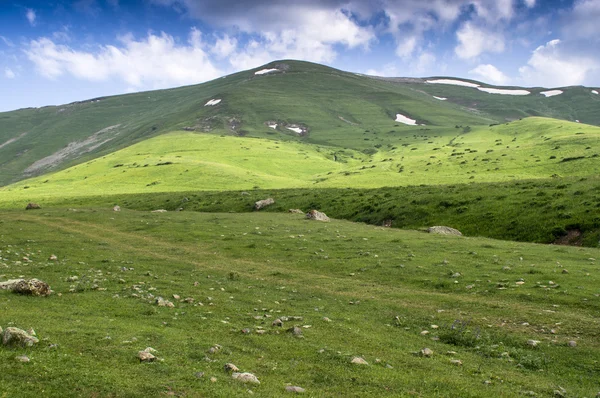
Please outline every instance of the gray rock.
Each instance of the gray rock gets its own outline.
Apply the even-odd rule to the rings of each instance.
[[[31,202],[27,204],[26,209],[27,210],[41,209],[41,207],[40,205],[36,203]]]
[[[30,362],[30,358],[24,355],[23,356],[19,356],[15,357],[15,360],[19,362],[25,363]]]
[[[365,365],[369,365],[367,361],[363,358],[361,357],[353,357],[353,359],[351,361],[352,364]]]
[[[237,366],[232,363],[226,363],[224,366],[224,370],[227,372],[239,372],[240,370]]]
[[[573,340],[572,340],[567,343],[569,347],[575,347],[577,346],[577,342]]]
[[[174,304],[172,302],[161,297],[157,297],[155,301],[158,306],[160,307],[164,307],[173,308],[174,306]]]
[[[431,226],[433,227],[429,227],[427,231],[430,233],[445,235],[451,235],[462,236],[462,233],[456,229],[450,227],[444,226]]]
[[[51,290],[49,285],[47,283],[37,279],[31,279],[29,280],[21,280],[16,283],[12,289],[14,293],[25,295],[40,296],[47,296],[51,294]]]
[[[14,346],[14,345],[31,347],[39,342],[39,339],[36,337],[31,335],[25,331],[21,329],[14,327],[7,327],[2,333],[2,343],[7,346]]]
[[[305,391],[305,389],[301,387],[297,386],[286,386],[286,391],[291,393],[295,393],[299,394],[300,393],[304,393]]]
[[[255,210],[260,210],[275,203],[274,199],[272,198],[267,198],[267,199],[256,201],[254,206]]]
[[[113,211],[117,212],[121,211],[121,210],[120,206],[116,205],[113,207]]]
[[[287,330],[293,335],[299,337],[303,335],[303,332],[301,328],[297,326],[295,326]]]
[[[420,352],[421,356],[426,357],[430,357],[432,356],[434,352],[431,349],[427,348],[422,348]]]
[[[239,381],[243,383],[258,384],[256,385],[260,384],[260,382],[257,377],[253,374],[248,372],[240,373],[235,372],[232,374],[232,378]]]
[[[289,209],[288,211],[289,213],[298,214],[304,214],[304,212],[302,210],[298,209]]]
[[[318,221],[329,222],[330,218],[324,213],[313,209],[306,213],[306,218],[309,219]]]

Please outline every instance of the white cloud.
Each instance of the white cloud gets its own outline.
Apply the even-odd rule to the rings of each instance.
[[[511,79],[493,65],[489,64],[480,64],[475,68],[469,71],[469,74],[475,75],[482,79],[485,83],[491,83],[497,85],[507,85]]]
[[[49,37],[31,41],[28,48],[25,52],[27,56],[35,65],[39,73],[47,78],[54,79],[67,74],[83,80],[94,81],[105,81],[109,79],[119,79],[126,83],[130,88],[138,90],[147,89],[155,89],[203,82],[217,77],[222,74],[209,60],[204,50],[200,32],[192,28],[187,44],[177,44],[172,36],[163,33],[159,35],[149,34],[145,39],[135,40],[131,34],[120,38],[121,46],[101,46],[94,52],[76,50],[68,46],[56,44]]]
[[[31,26],[35,26],[36,22],[36,12],[32,9],[27,9],[26,12],[26,17]]]
[[[536,4],[536,0],[524,0],[525,4],[528,8],[533,8],[535,5]]]
[[[474,58],[485,52],[491,52],[498,53],[503,52],[505,47],[504,38],[500,34],[484,30],[476,26],[470,22],[466,22],[456,33],[457,39],[459,43],[455,48],[455,53],[459,58],[466,59]]]
[[[597,41],[600,34],[600,24],[597,22],[600,21],[600,1],[596,0],[580,0],[575,2],[573,8],[570,12],[563,14],[563,31],[568,38],[575,39],[587,39]]]
[[[6,46],[10,47],[14,47],[14,43],[9,39],[7,37],[3,36],[0,35],[0,40],[2,40]]]
[[[396,49],[396,55],[403,58],[411,56],[415,50],[417,45],[417,36],[409,36],[405,38],[400,39]]]
[[[232,54],[237,49],[238,43],[237,39],[230,36],[226,34],[222,37],[218,38],[213,46],[212,45],[211,51],[217,58],[221,59],[226,58]]]
[[[16,76],[15,72],[13,72],[11,68],[6,67],[4,71],[4,74],[5,78],[10,79],[14,79]]]
[[[527,85],[534,86],[558,87],[584,84],[587,78],[600,70],[600,60],[590,55],[583,55],[577,52],[573,53],[569,45],[558,40],[553,40],[534,50],[526,66],[521,67],[519,70],[523,83]]]
[[[423,52],[410,63],[411,73],[420,75],[425,73],[430,70],[430,68],[434,65],[436,61],[436,57],[433,53],[425,51]]]

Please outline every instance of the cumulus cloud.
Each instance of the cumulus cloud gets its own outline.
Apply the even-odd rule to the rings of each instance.
[[[4,71],[4,74],[5,78],[10,79],[14,79],[16,76],[15,72],[11,69],[7,67],[6,67]]]
[[[120,79],[135,90],[148,89],[155,89],[202,82],[220,76],[221,72],[210,62],[204,49],[201,34],[198,30],[192,29],[187,43],[177,44],[173,37],[165,33],[159,35],[149,34],[146,38],[139,40],[130,35],[120,37],[120,46],[100,46],[95,52],[77,50],[65,45],[58,44],[46,37],[31,41],[25,52],[27,56],[34,64],[41,75],[53,79],[68,74],[82,80],[95,81],[103,81],[113,78]]]
[[[511,79],[493,65],[489,64],[480,64],[475,68],[469,71],[469,74],[475,75],[485,82],[490,83],[497,85],[507,85]]]
[[[519,71],[524,84],[533,86],[540,85],[538,86],[560,87],[564,86],[585,84],[586,80],[600,71],[600,60],[592,55],[587,55],[578,51],[572,52],[573,48],[557,39],[549,42],[533,51],[532,55],[525,66],[521,67]]]
[[[474,58],[485,52],[501,53],[505,47],[504,38],[498,33],[487,31],[477,26],[470,22],[466,22],[456,33],[458,44],[455,49],[455,53],[459,58],[466,59]]]
[[[35,10],[31,9],[27,9],[25,14],[26,18],[30,24],[31,26],[35,26],[36,22],[36,14]]]
[[[572,10],[566,13],[563,13],[563,31],[566,37],[570,39],[589,39],[597,42],[600,35],[600,24],[597,22],[600,21],[600,1],[594,0],[579,0],[574,3]]]

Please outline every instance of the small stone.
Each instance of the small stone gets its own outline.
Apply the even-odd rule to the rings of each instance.
[[[577,346],[577,342],[573,340],[572,340],[567,343],[569,347],[575,347]]]
[[[567,269],[563,269],[562,272],[562,274],[568,274],[569,273]]]
[[[297,386],[286,386],[286,391],[292,393],[304,393],[305,391],[305,389],[301,387]]]
[[[451,358],[450,363],[457,366],[461,366],[462,365],[462,361],[457,359],[452,359]]]
[[[360,357],[353,357],[353,359],[351,361],[352,364],[367,365],[369,365],[367,361],[364,358]]]
[[[164,307],[173,308],[174,306],[174,304],[172,302],[161,297],[157,297],[155,301],[158,306],[160,307]]]
[[[303,332],[301,328],[297,326],[295,326],[289,329],[288,330],[292,335],[297,336],[297,337],[302,336]]]
[[[224,366],[224,370],[227,372],[239,372],[240,370],[237,366],[232,363],[226,363]]]
[[[27,204],[26,209],[27,210],[41,209],[41,207],[40,205],[36,203],[31,202]]]
[[[232,378],[239,381],[243,383],[257,384],[261,384],[257,377],[253,374],[248,372],[240,373],[235,372],[232,374]]]
[[[142,362],[154,362],[156,359],[156,357],[151,353],[145,350],[143,351],[139,351],[138,353],[138,357],[141,363]]]
[[[19,356],[15,357],[15,360],[19,362],[25,363],[30,362],[30,358],[24,355],[23,356]]]
[[[210,348],[209,349],[208,351],[211,355],[212,354],[216,353],[221,350],[222,347],[218,344],[214,346]]]
[[[175,294],[172,295],[173,299],[178,300],[180,300],[181,297],[179,295]]]
[[[58,257],[56,255],[52,254],[49,258],[48,260],[51,261],[57,261],[58,259]]]
[[[113,207],[113,211],[117,212],[121,211],[121,210],[120,206],[116,205]]]
[[[433,355],[433,351],[431,349],[427,348],[422,348],[420,352],[422,357],[431,357]]]
[[[272,322],[272,326],[282,327],[283,325],[283,323],[281,319],[276,319]]]
[[[204,372],[197,372],[193,375],[197,378],[202,378],[204,376]]]
[[[429,331],[428,330],[424,330],[420,332],[421,335],[425,335],[429,334]]]
[[[527,345],[534,347],[535,347],[541,342],[537,340],[533,340],[531,339],[527,341]]]
[[[323,321],[328,322],[332,322],[332,321],[331,319],[327,317],[323,317]]]
[[[217,382],[217,378],[216,377],[212,377],[211,376],[210,381],[213,383]]]

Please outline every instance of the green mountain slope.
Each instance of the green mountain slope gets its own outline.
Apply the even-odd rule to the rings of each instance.
[[[173,89],[101,98],[65,105],[0,113],[0,185],[81,163],[160,134],[179,129],[230,135],[264,137],[279,140],[299,140],[304,142],[362,150],[393,143],[396,136],[411,136],[425,129],[444,135],[454,135],[456,125],[465,126],[487,125],[529,115],[543,115],[600,125],[598,106],[600,98],[584,88],[568,88],[564,94],[549,98],[538,95],[519,97],[488,94],[471,88],[428,83],[423,79],[386,80],[348,73],[312,63],[293,61],[279,61],[248,71],[238,73],[203,84]],[[411,126],[395,121],[397,114],[413,119],[417,125]],[[266,68],[278,69],[272,73],[255,74]],[[435,99],[433,95],[448,96],[446,102]],[[215,105],[207,105],[210,100],[222,100]]]

